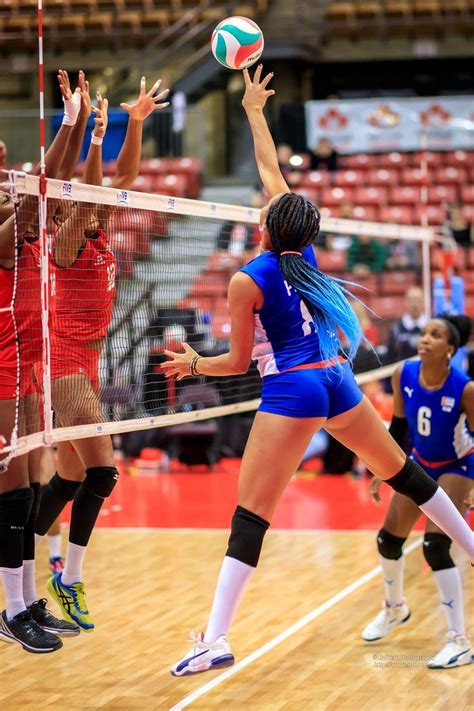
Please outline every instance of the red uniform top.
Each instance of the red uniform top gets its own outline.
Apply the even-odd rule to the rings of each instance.
[[[0,311],[0,363],[16,365],[17,356],[16,341],[16,334],[18,335],[20,350],[20,359],[22,363],[34,363],[41,360],[42,354],[41,310],[40,254],[38,241],[30,242],[24,241],[19,245],[17,279],[15,295],[15,268],[0,267],[0,309],[9,309],[13,303],[13,311]]]
[[[69,341],[79,341],[87,347],[88,342],[105,338],[112,318],[112,310],[116,292],[115,281],[117,262],[103,230],[96,230],[97,237],[87,239],[86,244],[75,261],[70,267],[62,268],[56,265],[52,273],[51,304],[50,312],[52,337],[58,347],[62,341],[61,349]]]

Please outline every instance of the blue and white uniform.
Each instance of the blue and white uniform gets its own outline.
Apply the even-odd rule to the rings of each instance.
[[[442,387],[436,390],[425,390],[419,380],[421,360],[406,362],[402,368],[400,386],[413,449],[411,457],[421,465],[430,476],[436,480],[444,473],[458,474],[474,480],[474,441],[468,425],[466,415],[461,409],[462,395],[465,387],[470,380],[463,372],[452,366],[449,375]]]
[[[264,303],[261,309],[255,313],[255,336],[252,358],[257,361],[258,369],[263,380],[261,411],[299,418],[312,417],[333,417],[352,408],[361,401],[362,395],[356,383],[349,364],[344,362],[340,368],[331,367],[321,361],[318,333],[307,307],[296,292],[284,279],[279,266],[279,256],[274,252],[265,252],[240,269],[257,284],[263,293]],[[303,252],[303,256],[312,266],[316,266],[313,248],[308,246]],[[300,368],[307,365],[312,367]]]

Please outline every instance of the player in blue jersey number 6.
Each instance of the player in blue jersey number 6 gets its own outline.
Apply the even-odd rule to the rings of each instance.
[[[467,343],[471,329],[470,319],[464,315],[430,320],[424,328],[418,346],[420,360],[407,362],[396,370],[392,379],[394,398],[394,414],[390,429],[395,439],[402,445],[408,429],[413,448],[411,456],[414,461],[422,465],[430,476],[444,489],[459,511],[464,514],[469,504],[469,495],[474,483],[474,446],[471,432],[474,428],[474,383],[461,371],[450,365],[450,360],[458,348]],[[367,641],[375,641],[384,637],[410,618],[410,611],[403,597],[403,544],[420,516],[419,508],[408,498],[399,493],[394,493],[382,529],[378,532],[377,541],[384,578],[385,598],[382,612],[364,629],[362,636]],[[451,538],[428,519],[423,544],[423,554],[435,577],[448,628],[445,643],[440,652],[427,663],[430,668],[449,668],[471,663],[471,651],[465,628],[461,579],[459,571],[450,554]],[[375,477],[370,487],[373,498],[378,502],[381,479]]]
[[[191,375],[224,376],[246,372],[252,358],[256,360],[263,380],[262,401],[255,418],[241,464],[237,507],[232,520],[228,549],[221,569],[209,622],[205,633],[194,639],[193,649],[172,668],[172,674],[179,676],[234,664],[234,660],[226,635],[245,587],[256,568],[265,534],[277,503],[315,433],[323,427],[360,457],[374,474],[386,480],[396,490],[410,497],[474,558],[473,534],[446,494],[391,438],[376,412],[357,387],[348,361],[356,352],[360,337],[358,321],[339,283],[317,269],[311,247],[319,231],[320,216],[317,208],[303,197],[290,192],[279,168],[276,150],[263,113],[266,100],[275,92],[267,89],[271,75],[260,81],[262,69],[259,65],[252,82],[244,70],[246,89],[243,103],[253,135],[257,164],[262,181],[271,198],[261,213],[262,253],[232,277],[228,292],[231,325],[230,352],[214,357],[201,357],[186,344],[183,353],[167,353],[170,359],[163,367],[168,375],[174,374],[181,378]],[[350,345],[343,357],[337,330],[344,333]]]

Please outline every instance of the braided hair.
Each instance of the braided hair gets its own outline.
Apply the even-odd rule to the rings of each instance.
[[[443,315],[439,317],[447,326],[448,332],[448,343],[454,347],[454,353],[461,347],[463,347],[468,342],[471,332],[472,327],[470,318],[465,315],[457,315],[453,316],[447,315]]]
[[[307,307],[313,319],[319,338],[321,358],[327,360],[336,356],[341,349],[351,362],[356,354],[362,335],[359,322],[346,297],[356,298],[343,286],[350,283],[329,276],[309,264],[300,254],[304,248],[312,244],[320,230],[320,213],[316,206],[302,196],[294,193],[285,193],[282,197],[271,205],[266,220],[267,227],[275,250],[279,257],[280,270],[288,284],[293,287]],[[343,349],[338,334],[338,328],[344,333],[348,342],[347,352]],[[298,252],[289,254],[281,254],[287,251]]]

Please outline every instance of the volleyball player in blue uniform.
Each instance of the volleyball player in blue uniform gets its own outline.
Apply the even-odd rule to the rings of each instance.
[[[348,362],[356,352],[360,337],[359,323],[339,283],[321,272],[309,260],[312,254],[307,250],[319,232],[319,213],[316,207],[301,196],[291,193],[279,169],[276,151],[263,112],[266,101],[274,92],[266,89],[271,74],[260,83],[261,65],[251,82],[248,72],[244,71],[246,88],[243,104],[253,133],[256,157],[261,179],[272,200],[261,211],[262,254],[234,275],[229,283],[228,298],[231,321],[230,352],[214,357],[201,357],[186,343],[183,353],[166,352],[171,359],[162,366],[166,373],[181,378],[191,375],[223,376],[247,372],[251,358],[256,359],[263,379],[262,399],[243,456],[239,479],[238,505],[233,516],[228,547],[220,573],[209,622],[205,633],[194,639],[193,649],[171,669],[173,674],[179,676],[231,665],[235,662],[226,635],[245,587],[256,568],[265,534],[277,503],[315,433],[323,427],[357,454],[375,474],[387,480],[393,488],[410,497],[474,557],[473,534],[446,494],[391,438],[375,410],[358,389]],[[342,358],[338,329],[344,333],[350,345]]]
[[[458,348],[467,344],[471,329],[470,321],[465,315],[430,320],[423,330],[418,348],[420,360],[406,362],[395,371],[392,381],[394,396],[394,415],[390,429],[395,439],[402,445],[408,429],[413,448],[411,456],[444,489],[460,512],[464,514],[467,508],[469,495],[474,483],[474,444],[471,432],[474,428],[474,383],[461,371],[450,365],[450,360]],[[382,639],[411,616],[403,595],[403,544],[420,516],[419,508],[405,495],[394,493],[382,529],[378,532],[377,541],[384,578],[385,598],[382,612],[364,629],[362,636],[367,642]],[[450,554],[451,539],[428,519],[423,544],[424,557],[434,573],[448,628],[445,643],[440,652],[427,663],[430,668],[449,668],[471,663],[471,649],[465,628],[462,589],[460,574]],[[371,484],[371,492],[376,502],[380,500],[378,492],[382,480],[376,477]]]

